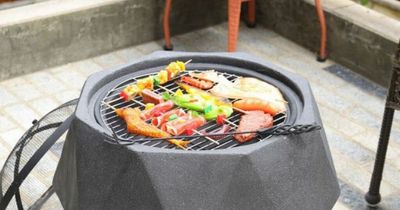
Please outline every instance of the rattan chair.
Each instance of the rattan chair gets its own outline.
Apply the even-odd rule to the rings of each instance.
[[[240,20],[240,16],[242,3],[246,2],[248,3],[247,24],[250,28],[255,26],[255,0],[228,0],[228,23],[229,21],[228,30],[228,51],[231,52],[236,51],[236,45],[238,36]],[[163,28],[165,44],[164,47],[165,50],[172,50],[173,46],[170,39],[169,20],[170,12],[171,8],[172,0],[166,0],[165,3],[164,13],[163,20]]]
[[[239,29],[241,9],[242,3],[247,2],[248,6],[247,17],[247,27],[254,27],[256,23],[256,4],[255,0],[228,0],[228,44],[227,51],[230,52],[236,51],[237,42]],[[326,46],[327,38],[327,31],[326,22],[324,14],[321,3],[321,0],[315,0],[315,5],[320,27],[321,32],[320,33],[320,49],[317,58],[318,61],[325,61],[327,58]],[[172,0],[166,0],[164,9],[163,24],[164,39],[165,43],[164,48],[166,50],[173,50],[173,46],[171,42],[170,35],[169,18],[170,16]]]

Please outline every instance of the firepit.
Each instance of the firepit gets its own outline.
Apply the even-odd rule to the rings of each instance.
[[[133,141],[142,138],[128,133],[125,124],[114,112],[113,108],[139,107],[144,106],[135,99],[128,101],[121,100],[118,93],[130,83],[159,71],[170,61],[193,59],[187,68],[200,71],[214,69],[230,80],[243,76],[254,77],[276,86],[282,93],[287,102],[287,112],[274,116],[274,125],[321,124],[318,110],[307,81],[300,77],[249,55],[238,53],[196,53],[156,52],[141,60],[111,71],[101,72],[91,76],[84,85],[76,111],[76,117],[69,131],[62,155],[54,180],[55,189],[65,209],[319,209],[331,209],[339,196],[339,187],[323,129],[297,135],[279,136],[270,135],[256,138],[246,143],[239,143],[231,136],[226,136],[216,143],[204,137],[191,138],[187,150],[182,150],[165,141],[143,141],[127,146],[119,145],[121,138],[125,141]],[[171,81],[155,89],[155,93],[174,92],[178,88],[174,81]],[[240,113],[236,112],[226,120],[231,126],[236,127],[240,118]],[[216,122],[208,122],[200,128],[211,131],[217,128]]]

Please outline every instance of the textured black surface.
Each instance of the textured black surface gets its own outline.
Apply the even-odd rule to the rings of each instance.
[[[268,140],[244,146],[222,150],[194,151],[170,150],[139,145],[123,146],[110,144],[104,141],[104,133],[110,133],[95,120],[94,111],[103,91],[114,86],[109,82],[136,71],[164,65],[170,61],[193,59],[191,67],[201,66],[203,61],[213,65],[217,69],[222,66],[233,66],[259,72],[282,82],[276,85],[289,88],[297,95],[301,103],[293,104],[299,108],[291,123],[300,124],[321,124],[318,110],[309,85],[306,80],[269,63],[242,53],[177,53],[157,52],[135,63],[131,63],[124,68],[95,74],[88,79],[83,89],[76,113],[76,119],[70,129],[54,180],[55,189],[65,209],[305,209],[312,210],[331,209],[339,196],[339,187],[325,134],[323,129],[299,135],[273,137]]]

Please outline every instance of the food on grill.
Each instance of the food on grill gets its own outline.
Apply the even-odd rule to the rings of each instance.
[[[282,111],[279,108],[275,107],[275,103],[270,103],[270,102],[255,98],[245,98],[247,99],[242,99],[234,102],[233,105],[233,107],[241,110],[248,111],[254,111],[259,110],[272,115],[273,116],[274,116]]]
[[[205,135],[210,134],[221,134],[221,135],[215,136],[213,135],[208,137],[214,140],[219,140],[225,137],[227,135],[222,135],[227,133],[231,130],[231,127],[225,124],[223,124],[220,129],[209,132],[203,132],[201,133]]]
[[[141,93],[142,99],[144,103],[149,103],[158,104],[164,102],[163,97],[159,95],[148,89],[143,89]]]
[[[177,83],[179,86],[180,87],[188,93],[190,94],[199,95],[203,98],[207,100],[213,101],[216,105],[224,104],[228,103],[227,102],[220,98],[215,96],[208,92],[195,87],[189,85],[184,83]]]
[[[200,112],[204,113],[205,120],[214,120],[220,115],[224,115],[228,117],[233,113],[233,109],[231,103],[224,103],[218,99],[214,97],[207,95],[193,94],[183,94],[179,92],[173,96],[168,96],[177,106],[191,110]]]
[[[156,117],[155,116],[152,120],[152,124],[158,127],[165,123],[169,121],[172,121],[176,116],[176,118],[181,117],[186,115],[185,111],[181,109],[173,109],[175,110],[171,110],[167,112],[166,112],[160,116]]]
[[[184,133],[187,135],[192,135],[194,130],[200,127],[206,123],[206,120],[201,116],[196,117],[192,118],[192,117],[187,115],[187,116],[180,117],[174,120],[170,121],[166,123],[164,129],[169,133],[173,135],[180,135]]]
[[[219,83],[218,82],[220,78],[219,75],[216,71],[212,70],[207,70],[209,71],[205,71],[198,73],[196,73],[192,71],[189,72],[189,75],[192,77],[200,79],[205,80],[211,81],[215,83]]]
[[[212,120],[217,119],[218,116],[224,116],[225,118],[230,116],[233,112],[233,109],[231,105],[230,104],[228,105],[218,105],[220,106],[214,105],[209,105],[204,111],[204,116],[206,120]]]
[[[276,113],[285,112],[286,110],[286,103],[282,95],[279,90],[275,87],[265,82],[259,80],[255,78],[246,77],[244,78],[239,78],[234,82],[226,81],[220,82],[211,89],[210,92],[215,95],[221,97],[239,99],[254,98],[269,102],[270,106],[271,106],[277,109]]]
[[[153,117],[156,117],[161,115],[166,112],[170,110],[174,107],[174,103],[171,101],[167,101],[156,105],[152,108],[144,111],[140,114],[140,118],[143,120],[147,120]]]
[[[225,121],[227,118],[224,114],[219,114],[221,115],[218,115],[216,119],[216,123],[219,125],[223,125]]]
[[[242,115],[239,124],[238,128],[235,132],[240,132],[255,131],[262,128],[268,128],[272,126],[273,124],[273,119],[271,115],[270,114],[266,114],[262,111],[248,111],[246,114]],[[234,135],[234,137],[238,142],[243,143],[249,141],[255,137],[257,133],[247,133],[245,134],[238,134]]]
[[[155,105],[156,104],[150,103],[146,103],[145,106],[145,110],[149,110],[153,108]]]
[[[190,94],[185,94],[179,95],[175,94],[171,99],[177,106],[191,110],[197,111],[202,113],[207,105],[207,101],[205,99],[198,95]]]
[[[203,89],[209,89],[213,87],[214,83],[210,81],[201,79],[193,78],[195,77],[186,76],[182,76],[181,78],[181,82],[183,82],[195,87],[205,90]]]
[[[181,72],[185,71],[186,67],[184,62],[179,61],[175,61],[177,62],[171,62],[166,68],[166,69],[160,71],[157,75],[153,76],[149,76],[145,78],[141,79],[140,79],[135,83],[137,84],[131,84],[124,88],[120,93],[120,97],[121,97],[126,101],[131,100],[138,94],[145,89],[153,90],[154,86],[156,86],[164,84],[174,78],[178,74]]]
[[[156,127],[152,125],[150,125],[143,121],[140,116],[141,112],[139,108],[127,108],[123,109],[116,109],[115,111],[117,115],[123,119],[126,123],[128,132],[134,134],[141,135],[149,137],[158,138],[170,137],[171,135],[165,131],[161,130]],[[167,141],[183,149],[185,149],[189,141],[171,139]]]

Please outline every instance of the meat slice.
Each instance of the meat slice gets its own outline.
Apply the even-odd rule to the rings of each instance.
[[[269,114],[267,114],[262,111],[248,111],[246,114],[242,115],[239,124],[238,129],[235,131],[238,132],[255,131],[262,128],[268,128],[272,126],[273,124],[273,117]],[[234,137],[238,142],[243,143],[248,141],[252,139],[256,136],[256,133],[250,133],[246,134],[238,134],[234,135]]]
[[[148,103],[159,104],[164,102],[163,97],[155,93],[150,90],[146,89],[144,89],[141,93],[142,98],[144,103]]]

